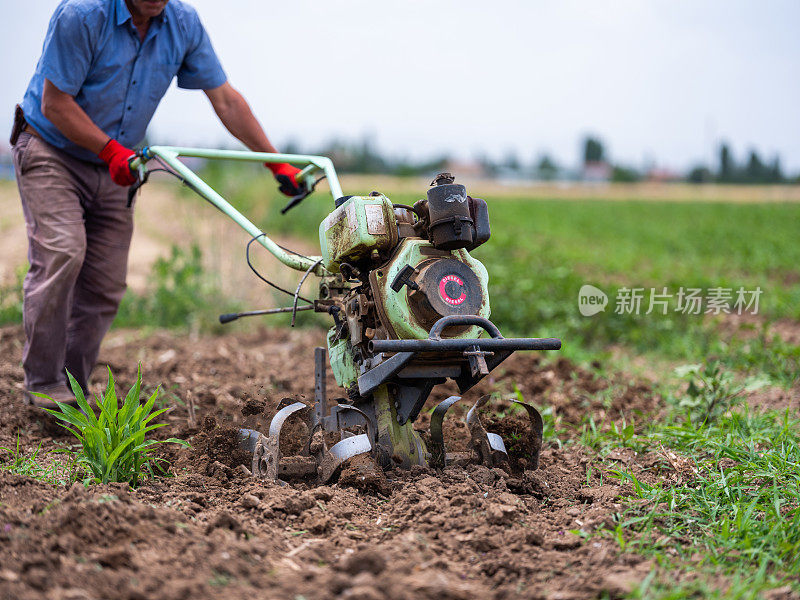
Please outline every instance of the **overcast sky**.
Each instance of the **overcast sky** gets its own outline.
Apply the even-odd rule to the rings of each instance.
[[[637,166],[652,161],[661,166],[682,169],[698,161],[711,161],[717,140],[728,139],[739,159],[753,146],[767,159],[777,151],[791,171],[800,172],[800,1],[662,0],[655,1],[409,0],[398,2],[383,0],[291,0],[194,0],[232,83],[243,92],[277,145],[296,138],[305,147],[316,146],[333,137],[358,138],[369,134],[384,151],[422,158],[446,151],[467,158],[483,153],[499,157],[513,150],[526,162],[546,150],[566,165],[577,162],[581,137],[588,132],[602,136],[614,160]],[[2,79],[0,102],[7,131],[13,104],[21,98],[39,55],[49,16],[58,2],[51,0],[1,1],[0,48]],[[153,141],[187,145],[231,144],[202,94],[172,88],[161,104],[151,127]]]

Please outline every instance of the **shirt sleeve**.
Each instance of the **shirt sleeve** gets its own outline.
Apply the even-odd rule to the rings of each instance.
[[[68,2],[63,2],[56,10],[50,22],[44,44],[41,59],[41,71],[44,77],[52,82],[59,90],[72,96],[77,95],[87,76],[92,60],[92,42],[89,24],[84,14],[75,6]]]
[[[193,12],[191,20],[192,24],[190,32],[191,43],[178,72],[177,77],[178,87],[186,89],[213,89],[220,86],[227,81],[227,77],[214,50],[209,37],[196,12]]]

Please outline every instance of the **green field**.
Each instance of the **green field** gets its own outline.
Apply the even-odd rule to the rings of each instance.
[[[704,200],[691,201],[692,188],[665,186],[652,197],[636,199],[637,188],[608,193],[602,189],[571,190],[567,198],[548,197],[547,191],[533,189],[527,196],[495,186],[480,193],[489,201],[492,239],[474,253],[489,269],[492,318],[507,335],[562,337],[562,355],[584,363],[610,358],[629,369],[635,364],[661,367],[714,358],[738,374],[766,376],[771,382],[790,387],[800,374],[800,244],[796,243],[800,201],[774,201],[775,191],[758,188],[728,188],[711,200],[703,187],[693,191]],[[245,307],[248,301],[235,290],[214,288],[214,276],[202,267],[200,256],[185,242],[154,265],[146,292],[128,293],[115,323],[117,327],[173,326],[219,331],[214,314]],[[318,224],[333,207],[329,194],[322,189],[284,217],[279,211],[284,203],[265,174],[243,165],[216,165],[202,173],[210,183],[268,233],[298,239],[312,250],[318,243]],[[678,291],[697,289],[703,297],[716,287],[729,292],[728,313],[706,314],[707,303],[687,314],[678,309]],[[380,189],[398,203],[412,203],[424,194],[424,182],[379,178]],[[579,314],[578,292],[584,284],[594,285],[609,296],[605,310],[589,318]],[[19,322],[21,305],[18,283],[0,290],[0,322]],[[623,288],[640,290],[643,297],[638,312],[618,310],[617,301]],[[739,289],[748,293],[760,289],[757,315],[752,305],[737,316],[736,296]],[[209,219],[226,219],[184,188],[185,203],[196,204],[198,213]],[[661,295],[666,287],[666,307],[657,303],[648,315],[651,291]],[[243,232],[228,259],[238,261],[247,238]],[[304,314],[301,324],[318,324],[322,321]],[[354,192],[367,193],[362,180],[357,180]],[[181,189],[170,180],[161,189]],[[287,320],[273,317],[270,323],[281,324]]]
[[[760,202],[756,190],[752,201],[686,201],[578,198],[559,199],[485,195],[490,207],[492,239],[474,253],[489,269],[492,317],[506,334],[561,337],[565,343],[562,354],[583,362],[606,356],[610,350],[655,361],[696,362],[715,357],[737,372],[766,375],[774,382],[789,385],[800,376],[800,348],[773,334],[771,326],[776,320],[800,322],[800,246],[797,242],[797,225],[800,221],[800,202]],[[270,192],[265,198],[263,180],[214,169],[208,173],[209,180],[266,231],[317,241],[318,224],[331,209],[330,195],[321,191],[285,216],[278,214],[283,201]],[[712,287],[731,290],[728,305],[732,314],[706,315],[704,302],[700,314],[686,314],[676,309],[678,289],[700,288],[705,296]],[[583,284],[593,284],[608,294],[609,303],[604,312],[591,317],[580,316],[577,293]],[[645,289],[640,314],[617,314],[615,300],[621,287]],[[736,292],[741,288],[749,292],[760,288],[758,314],[736,319]],[[671,295],[665,316],[660,305],[646,315],[651,288]],[[381,188],[395,203],[412,203],[424,193],[423,187],[418,195]]]

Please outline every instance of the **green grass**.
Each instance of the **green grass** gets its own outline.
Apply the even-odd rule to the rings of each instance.
[[[800,577],[800,422],[792,414],[754,413],[743,407],[711,423],[697,424],[688,419],[654,429],[646,437],[654,450],[660,444],[686,458],[691,472],[681,483],[674,484],[661,480],[653,485],[647,483],[630,471],[617,471],[619,478],[632,484],[634,499],[645,503],[635,504],[622,515],[617,526],[617,535],[623,547],[653,557],[662,567],[685,569],[689,563],[694,571],[723,574],[743,581],[750,593],[776,586],[787,578],[797,583]],[[626,540],[629,531],[638,534]]]
[[[796,283],[800,254],[792,224],[800,221],[800,204],[747,204],[587,201],[564,202],[509,200],[492,204],[492,240],[474,253],[487,264],[490,274],[493,318],[514,334],[560,335],[565,341],[565,352],[580,357],[616,344],[639,354],[654,354],[670,360],[698,360],[717,355],[726,365],[739,371],[765,373],[781,383],[792,383],[800,372],[800,350],[769,335],[764,326],[776,318],[800,319],[800,284]],[[759,310],[763,326],[755,324],[750,336],[722,336],[718,326],[701,316],[676,313],[674,298],[667,314],[631,315],[614,313],[616,293],[622,287],[665,288],[675,294],[680,287],[708,289],[713,287],[763,289]],[[578,290],[585,283],[595,284],[610,296],[606,311],[592,317],[582,317],[577,309]]]
[[[0,286],[0,325],[12,323],[20,323],[22,320],[22,304],[23,296],[22,287],[23,281],[26,271],[26,267],[21,267],[16,270],[16,277],[14,283],[6,286]]]
[[[741,392],[749,388],[719,368],[719,363],[689,366],[680,372],[690,381],[688,388],[668,393],[668,410],[660,419],[643,420],[638,427],[623,417],[619,422],[598,424],[588,415],[573,441],[595,451],[602,462],[587,473],[587,485],[593,475],[630,484],[631,494],[613,526],[586,534],[612,537],[623,551],[639,553],[653,559],[657,574],[644,580],[634,598],[757,598],[762,591],[790,583],[800,590],[800,417],[789,412],[755,412],[749,409]],[[620,468],[620,463],[602,460],[612,449],[627,447],[640,454],[655,453],[661,462],[653,477],[635,467]]]
[[[215,279],[203,266],[201,249],[195,245],[188,248],[172,245],[169,257],[160,257],[154,262],[146,290],[140,293],[128,291],[123,298],[113,324],[117,328],[167,328],[195,332],[200,331],[216,333],[223,331],[223,326],[217,322],[221,306],[231,313],[240,309],[239,304],[223,293],[216,284]],[[17,270],[17,278],[14,284],[0,288],[0,325],[22,323],[22,283],[27,267]]]
[[[22,450],[20,444],[20,438],[18,433],[16,444],[14,448],[0,447],[0,450],[10,454],[10,460],[0,465],[0,470],[5,470],[18,475],[26,476],[41,482],[53,485],[65,485],[75,480],[75,470],[74,465],[65,464],[57,458],[50,458],[48,454],[63,453],[62,451],[49,452],[45,454],[41,454],[41,442],[31,454],[25,454]]]

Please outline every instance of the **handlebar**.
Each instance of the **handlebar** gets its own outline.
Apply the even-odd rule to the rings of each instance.
[[[334,200],[344,196],[333,163],[329,158],[321,156],[206,149],[160,146],[150,146],[142,149],[130,162],[131,170],[139,170],[139,181],[129,190],[129,202],[140,186],[147,180],[148,174],[146,167],[148,161],[157,157],[178,174],[189,187],[228,216],[261,244],[280,261],[291,268],[302,271],[311,271],[321,276],[326,272],[320,261],[320,257],[305,257],[285,251],[182,162],[178,157],[233,160],[251,162],[288,163],[303,168],[294,178],[305,185],[306,192],[292,198],[282,212],[284,213],[301,201],[313,191],[315,184],[315,174],[321,170],[327,180]]]

